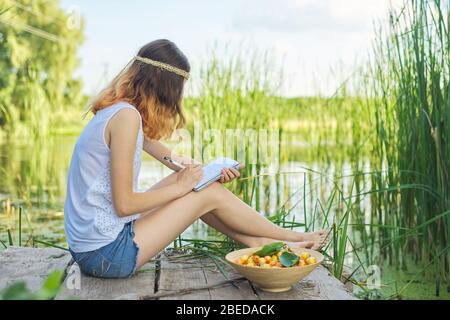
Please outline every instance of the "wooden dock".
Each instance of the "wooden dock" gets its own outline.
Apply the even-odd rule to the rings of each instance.
[[[54,248],[22,248],[12,247],[0,253],[0,290],[16,281],[25,281],[31,290],[38,290],[48,274],[54,270],[65,270],[65,276],[63,285],[56,299],[97,299],[108,300],[113,299],[140,300],[173,299],[212,300],[313,300],[350,300],[355,299],[345,286],[330,274],[327,269],[322,266],[318,268],[306,278],[295,285],[291,291],[280,293],[270,293],[262,291],[258,287],[234,272],[232,268],[228,266],[222,267],[209,258],[202,258],[184,257],[179,254],[162,253],[157,259],[148,263],[133,277],[129,279],[99,279],[86,276],[80,273],[77,265],[73,263],[70,254],[66,251]]]

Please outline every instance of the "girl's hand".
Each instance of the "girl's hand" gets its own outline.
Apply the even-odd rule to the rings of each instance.
[[[228,183],[240,177],[240,174],[238,170],[240,170],[245,167],[244,166],[243,164],[240,164],[238,168],[239,169],[230,168],[226,168],[222,170],[221,178],[219,179],[220,183]]]
[[[177,179],[176,184],[179,185],[181,192],[182,196],[189,192],[196,186],[201,179],[203,174],[202,167],[201,165],[189,165],[184,169],[180,170],[177,174]]]

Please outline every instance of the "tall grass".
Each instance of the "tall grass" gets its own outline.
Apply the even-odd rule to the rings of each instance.
[[[353,270],[347,264],[352,245],[349,240],[351,218],[357,206],[352,204],[362,199],[354,199],[347,193],[354,194],[356,181],[350,182],[350,190],[343,184],[343,180],[336,180],[324,173],[308,169],[304,170],[294,170],[286,172],[279,166],[272,170],[270,161],[276,161],[278,165],[292,160],[296,142],[311,144],[314,139],[317,143],[312,149],[317,151],[311,156],[322,164],[336,162],[329,150],[330,145],[337,145],[336,151],[348,146],[348,155],[352,155],[356,160],[361,154],[360,141],[367,133],[367,122],[361,120],[354,124],[348,121],[350,113],[361,115],[368,109],[354,109],[360,98],[347,99],[343,96],[329,99],[320,98],[302,99],[287,99],[277,96],[283,75],[283,70],[266,55],[250,55],[253,59],[245,59],[238,55],[233,55],[229,61],[219,60],[212,52],[210,61],[202,67],[195,90],[197,95],[186,100],[185,107],[191,119],[191,131],[201,136],[201,148],[193,152],[194,157],[205,162],[218,155],[225,155],[235,158],[239,157],[239,151],[244,151],[245,159],[238,159],[247,164],[242,178],[231,186],[234,192],[273,222],[283,227],[311,232],[323,228],[330,228],[332,241],[327,251],[327,256],[334,275],[339,278]],[[217,241],[205,241],[181,237],[173,244],[178,248],[187,245],[198,250],[210,250],[219,256],[238,246],[228,239]],[[263,157],[267,142],[259,137],[245,135],[246,129],[276,131],[279,142],[270,146],[268,157]],[[218,138],[225,138],[218,142],[194,127],[195,120],[199,122],[203,131],[213,130]],[[295,190],[289,187],[293,180],[303,181],[303,189]],[[229,129],[235,129],[235,136],[226,136]],[[342,139],[343,131],[350,132],[352,136]],[[336,169],[336,175],[341,176],[341,169],[339,165]],[[297,215],[301,210],[304,214],[302,219]],[[306,161],[301,154],[298,161]],[[228,146],[231,141],[234,147],[230,150]],[[342,163],[346,156],[341,154]],[[215,145],[212,153],[210,145]]]
[[[271,168],[277,170],[277,166],[280,162],[282,130],[279,121],[279,111],[282,100],[275,95],[281,83],[282,71],[274,60],[269,54],[249,54],[244,57],[240,54],[236,54],[226,61],[219,59],[213,49],[210,55],[210,60],[200,68],[199,76],[194,85],[195,97],[186,100],[186,108],[192,120],[190,129],[194,133],[193,150],[193,157],[206,163],[218,156],[226,156],[237,159],[246,164],[243,183],[234,186],[236,191],[247,203],[252,204],[259,210],[260,206],[260,198],[269,190],[269,185],[261,183],[260,176],[266,173]]]
[[[379,239],[385,258],[394,263],[407,267],[408,256],[412,254],[416,262],[425,262],[434,261],[432,269],[437,283],[444,281],[450,286],[449,271],[450,201],[450,96],[449,75],[450,69],[449,0],[410,0],[398,11],[391,11],[389,30],[381,30],[375,46],[370,85],[374,98],[371,105],[374,109],[377,138],[375,148],[379,161],[379,166],[386,169],[386,174],[373,180],[380,190],[387,189],[376,197],[378,211],[376,214],[379,222],[388,225],[411,228],[414,232],[399,228],[385,229],[380,232]]]

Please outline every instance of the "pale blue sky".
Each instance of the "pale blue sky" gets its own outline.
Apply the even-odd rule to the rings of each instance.
[[[288,81],[281,94],[292,96],[315,94],[319,91],[324,94],[332,94],[340,80],[346,77],[351,71],[356,59],[364,59],[367,55],[373,36],[373,20],[384,16],[391,1],[395,1],[396,6],[399,0],[229,0],[225,1],[199,0],[175,0],[157,1],[131,0],[127,1],[111,0],[62,0],[62,4],[65,9],[77,9],[86,20],[86,40],[79,53],[83,63],[77,73],[85,81],[87,93],[92,93],[103,87],[105,79],[109,79],[124,66],[142,45],[154,39],[165,38],[172,40],[184,51],[190,60],[195,74],[199,64],[207,58],[207,48],[216,43],[221,47],[230,46],[229,53],[239,46],[269,50],[280,60],[284,59],[286,74]],[[330,71],[336,72],[337,69],[343,70],[331,76]]]

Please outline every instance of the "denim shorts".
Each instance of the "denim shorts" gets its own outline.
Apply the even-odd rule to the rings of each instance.
[[[135,274],[139,249],[137,245],[134,241],[134,222],[130,222],[125,224],[123,229],[112,243],[93,251],[76,253],[69,249],[73,258],[77,263],[84,274],[95,277],[104,278],[129,278]]]

